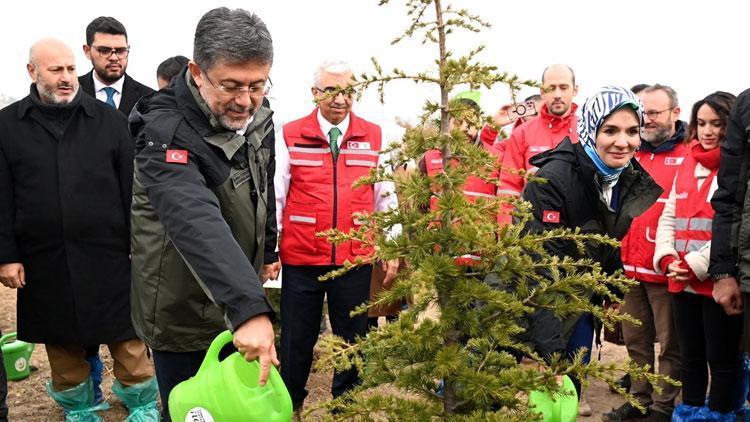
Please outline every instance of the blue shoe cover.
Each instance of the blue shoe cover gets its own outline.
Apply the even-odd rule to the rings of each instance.
[[[129,416],[124,420],[127,422],[160,422],[160,414],[157,405],[158,389],[155,376],[148,380],[141,383],[126,387],[122,385],[119,381],[115,381],[112,387],[112,391],[121,399],[129,411]]]
[[[55,391],[50,380],[47,384],[47,391],[51,398],[64,408],[65,414],[65,422],[100,422],[102,420],[96,412],[102,410],[110,409],[107,403],[94,404],[93,399],[93,390],[90,378],[82,383],[72,388],[61,391]]]

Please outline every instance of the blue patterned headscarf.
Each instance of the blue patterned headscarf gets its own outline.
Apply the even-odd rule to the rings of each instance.
[[[623,107],[631,107],[637,114],[639,121],[639,126],[643,126],[642,104],[637,96],[630,89],[614,86],[608,86],[602,88],[585,102],[582,109],[577,128],[579,136],[579,140],[588,156],[594,163],[604,182],[614,184],[621,173],[628,165],[618,168],[612,168],[606,165],[596,151],[595,141],[598,130],[606,119],[613,113]]]

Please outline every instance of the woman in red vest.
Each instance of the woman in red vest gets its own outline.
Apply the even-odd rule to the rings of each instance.
[[[716,178],[720,160],[720,146],[725,134],[729,113],[735,99],[734,95],[723,92],[714,92],[695,104],[692,109],[688,138],[690,152],[677,171],[671,192],[658,223],[654,266],[668,276],[668,290],[673,294],[673,311],[681,358],[681,375],[683,404],[677,407],[674,414],[688,420],[694,415],[711,412],[725,415],[714,415],[716,421],[729,416],[736,406],[733,392],[737,379],[739,348],[742,326],[741,315],[729,316],[712,298],[713,281],[707,272],[710,258],[711,231],[714,212],[710,201],[718,185]],[[709,376],[707,365],[710,369],[711,383],[707,409],[704,405]]]

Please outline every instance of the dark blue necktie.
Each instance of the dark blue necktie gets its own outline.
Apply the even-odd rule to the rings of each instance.
[[[106,101],[107,104],[116,109],[116,105],[114,101],[114,95],[117,91],[114,88],[110,87],[104,87],[103,89],[107,96]]]

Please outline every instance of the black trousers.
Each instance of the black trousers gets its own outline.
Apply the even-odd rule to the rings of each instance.
[[[313,349],[318,338],[324,297],[327,294],[329,317],[333,333],[352,343],[357,336],[365,336],[367,332],[367,312],[350,318],[350,312],[369,299],[369,295],[372,270],[371,266],[361,267],[333,280],[321,282],[317,278],[338,267],[330,266],[301,266],[283,265],[282,270],[280,359],[281,365],[281,375],[290,394],[295,410],[301,407],[308,393],[305,387],[309,376],[313,355]],[[359,378],[356,369],[334,373],[332,388],[332,397],[337,397],[358,384]]]
[[[684,293],[675,294],[673,305],[674,318],[680,350],[681,364],[682,399],[684,404],[700,407],[704,404],[709,377],[708,371],[710,367],[711,383],[708,404],[710,410],[726,413],[733,410],[736,401],[734,391],[737,385],[739,348],[742,331],[742,315],[729,316],[713,299],[698,294]]]
[[[152,350],[155,373],[163,408],[162,417],[165,422],[172,422],[169,415],[168,402],[169,395],[174,387],[181,382],[186,380],[195,375],[204,359],[207,350],[192,352],[173,352]],[[220,360],[225,358],[237,350],[229,343],[219,354]]]

